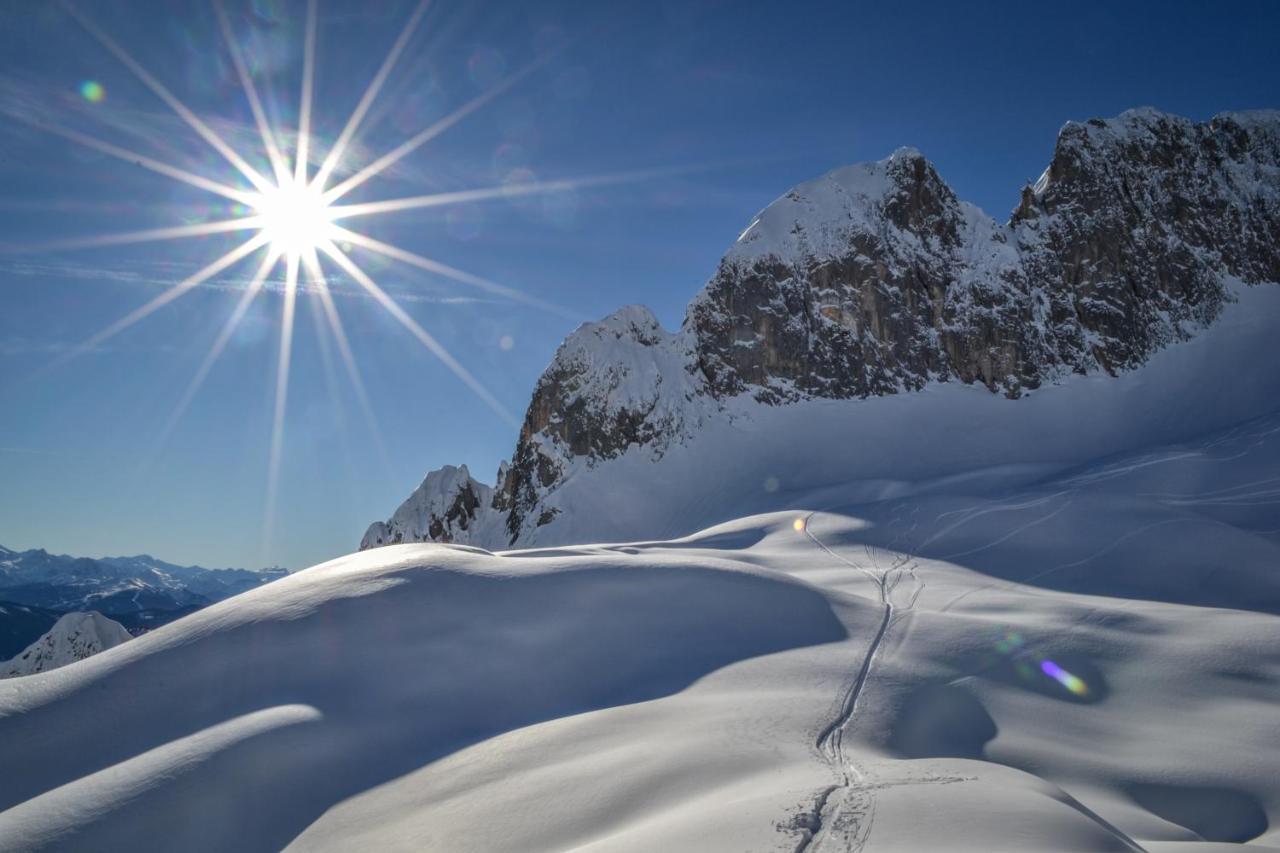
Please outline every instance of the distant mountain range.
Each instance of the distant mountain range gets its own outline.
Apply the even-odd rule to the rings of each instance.
[[[172,564],[147,555],[95,559],[52,554],[40,548],[18,552],[0,546],[0,660],[12,657],[47,631],[64,613],[95,610],[137,633],[152,629],[189,613],[286,575],[286,569],[274,568],[258,571],[243,569],[212,569]]]

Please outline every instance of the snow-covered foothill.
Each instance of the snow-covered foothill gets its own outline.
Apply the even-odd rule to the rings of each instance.
[[[95,611],[66,613],[41,637],[9,661],[0,663],[0,678],[13,678],[48,671],[84,659],[132,639],[125,627]]]

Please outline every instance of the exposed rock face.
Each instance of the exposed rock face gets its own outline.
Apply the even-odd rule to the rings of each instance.
[[[567,338],[536,385],[511,466],[501,471],[494,507],[507,515],[506,531],[514,542],[529,520],[542,525],[554,518],[554,509],[537,509],[542,491],[554,487],[574,457],[594,461],[611,459],[632,446],[648,447],[656,456],[697,425],[705,386],[693,363],[690,335],[666,333],[648,308],[628,305],[598,323],[586,323]]]
[[[488,510],[501,520],[481,525],[494,548],[515,544],[556,516],[551,496],[576,465],[594,465],[636,447],[657,457],[734,397],[775,405],[806,398],[853,398],[917,390],[932,382],[978,383],[1012,397],[1068,374],[1133,370],[1164,345],[1188,338],[1216,318],[1228,296],[1227,276],[1249,283],[1280,282],[1280,112],[1225,114],[1203,124],[1147,109],[1063,127],[1050,165],[1003,225],[955,196],[920,152],[902,148],[886,160],[842,168],[792,190],[756,216],[691,305],[679,333],[666,333],[645,308],[625,308],[600,323],[584,325],[565,341],[536,387],[510,467],[504,467]]]
[[[1055,297],[1051,320],[1056,328],[1066,328],[1068,341],[1079,341],[1087,351],[1073,358],[1079,370],[1097,364],[1111,372],[1138,367],[1155,349],[1187,337],[1219,314],[1224,297],[1223,274],[1251,283],[1280,282],[1280,112],[1227,114],[1201,124],[1148,109],[1131,111],[1114,120],[1067,124],[1061,131],[1052,162],[1035,187],[1033,202],[1020,208],[1013,220],[1028,273]]]
[[[913,149],[901,149],[885,161],[843,168],[795,189],[761,213],[726,256],[710,283],[692,304],[685,324],[696,333],[699,365],[717,396],[750,393],[768,403],[811,396],[847,398],[915,390],[932,381],[953,379],[1015,389],[1046,360],[1037,302],[1029,297],[1025,276],[1007,233],[977,209],[958,200],[925,159]]]
[[[369,527],[362,540],[360,549],[407,542],[468,542],[478,513],[492,505],[493,489],[473,479],[464,465],[459,467],[447,466],[429,473],[420,485],[387,522],[375,522]]]

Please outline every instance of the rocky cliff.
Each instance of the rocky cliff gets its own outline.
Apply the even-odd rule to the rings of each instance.
[[[728,417],[726,402],[747,399],[770,406],[814,398],[856,398],[916,391],[936,382],[977,383],[1012,398],[1073,373],[1116,373],[1137,369],[1157,350],[1192,336],[1216,319],[1230,295],[1228,283],[1280,283],[1280,112],[1226,113],[1202,124],[1148,108],[1065,126],[1060,131],[1051,162],[1003,225],[955,195],[920,152],[904,147],[885,160],[842,168],[793,189],[756,216],[691,304],[679,332],[666,333],[647,309],[632,306],[577,330],[564,342],[535,389],[510,466],[504,465],[492,493],[479,484],[424,502],[417,491],[388,522],[373,524],[361,547],[400,541],[467,541],[491,548],[519,544],[557,515],[552,497],[575,467],[592,467],[635,448],[658,458],[711,417]]]

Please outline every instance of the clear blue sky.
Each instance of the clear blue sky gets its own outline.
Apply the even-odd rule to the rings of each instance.
[[[475,3],[435,0],[365,123],[351,162],[360,166],[567,39],[568,45],[523,81],[352,195],[367,200],[487,186],[513,178],[556,178],[671,167],[697,170],[552,196],[487,202],[368,218],[358,224],[375,236],[565,308],[547,312],[360,252],[356,260],[519,419],[538,375],[570,328],[628,303],[646,303],[671,328],[751,215],[792,185],[840,165],[884,156],[903,143],[921,148],[960,195],[1002,219],[1015,204],[1020,185],[1044,169],[1061,123],[1147,104],[1202,120],[1222,110],[1280,107],[1280,3],[919,4],[694,2],[612,3]],[[336,297],[381,432],[382,453],[329,343],[329,372],[313,294],[300,296],[275,533],[264,550],[263,522],[282,293],[277,282],[258,301],[177,428],[161,443],[162,429],[252,272],[249,262],[233,268],[88,353],[63,360],[78,344],[233,245],[229,236],[82,250],[13,251],[69,238],[226,218],[225,200],[31,127],[25,119],[52,121],[218,180],[236,181],[235,173],[117,60],[54,4],[0,0],[0,267],[0,544],[93,556],[138,552],[211,566],[305,565],[352,550],[368,522],[387,516],[431,467],[463,461],[489,482],[517,433],[351,282],[335,281]],[[85,0],[81,6],[179,98],[259,164],[262,149],[208,2]],[[415,3],[320,0],[315,117],[320,147],[336,136]],[[289,127],[296,120],[305,4],[291,0],[228,0],[227,7],[276,119]]]

